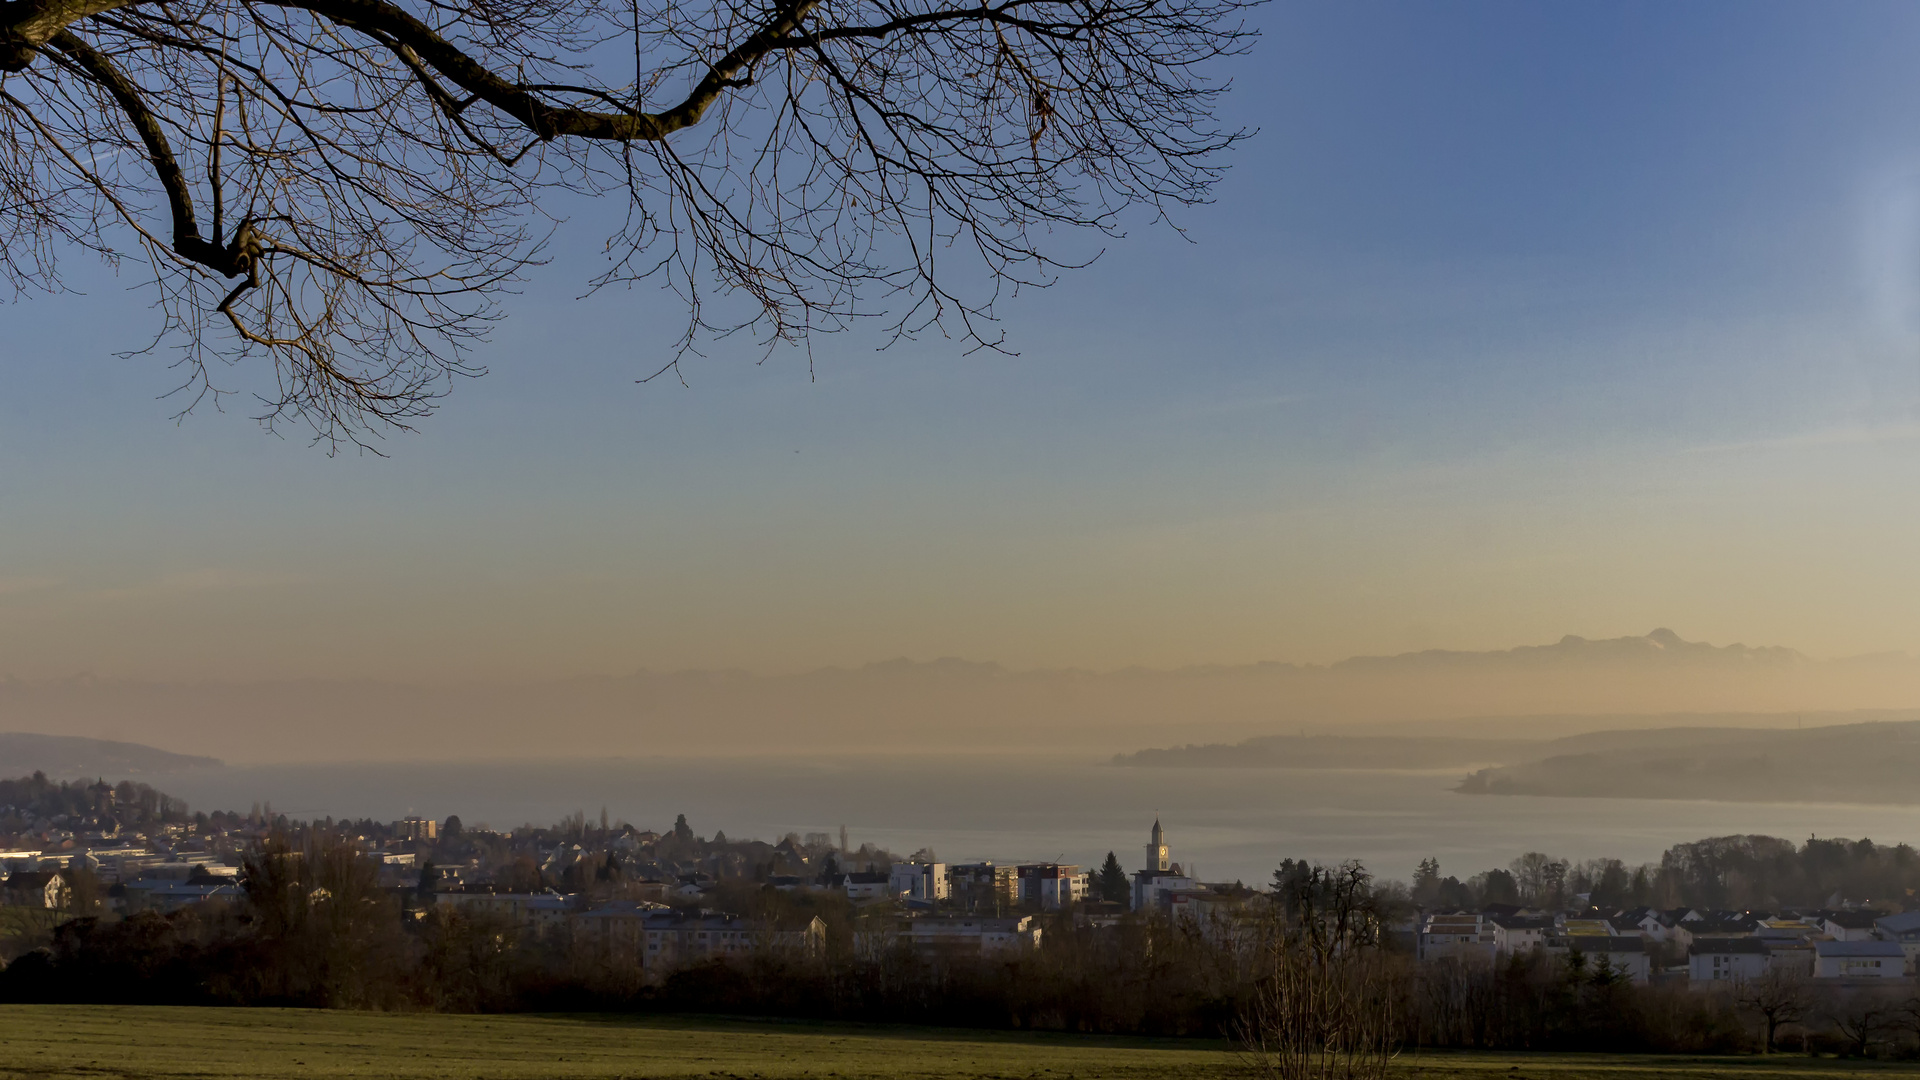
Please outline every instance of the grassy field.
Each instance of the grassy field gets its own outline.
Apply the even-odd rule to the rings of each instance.
[[[157,1080],[388,1078],[407,1080],[635,1080],[653,1077],[721,1077],[754,1080],[948,1077],[1053,1080],[1152,1077],[1171,1080],[1245,1077],[1246,1068],[1226,1046],[1194,1042],[673,1018],[399,1015],[299,1010],[0,1006],[0,1078],[153,1078]],[[1404,1055],[1395,1067],[1406,1080],[1768,1080],[1775,1077],[1799,1080],[1918,1070],[1801,1058],[1687,1058],[1595,1055],[1445,1054]]]

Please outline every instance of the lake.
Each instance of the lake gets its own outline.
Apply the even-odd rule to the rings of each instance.
[[[552,822],[577,810],[663,831],[683,812],[698,834],[773,840],[788,832],[836,832],[844,823],[855,846],[868,840],[904,855],[926,846],[948,862],[1057,860],[1095,866],[1114,850],[1128,869],[1139,867],[1152,821],[1162,819],[1176,862],[1210,880],[1266,881],[1280,858],[1360,859],[1382,876],[1406,879],[1423,856],[1436,856],[1446,873],[1464,877],[1534,849],[1573,859],[1615,855],[1632,863],[1655,860],[1673,843],[1732,833],[1869,837],[1880,843],[1920,841],[1920,807],[1454,795],[1461,772],[1321,771],[1217,768],[1129,768],[1083,758],[980,755],[961,757],[680,758],[243,766],[173,774],[152,780],[196,809],[247,809],[258,801],[297,818],[448,816],[501,829]]]

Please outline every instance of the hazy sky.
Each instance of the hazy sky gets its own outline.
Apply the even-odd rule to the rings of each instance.
[[[613,207],[581,206],[483,358],[493,373],[459,389],[419,434],[389,440],[389,458],[338,456],[261,434],[239,406],[171,424],[166,356],[115,359],[152,329],[144,295],[91,270],[77,276],[88,295],[14,304],[0,348],[0,670],[20,676],[514,678],[706,665],[774,672],[892,657],[957,655],[1026,667],[1309,660],[1428,647],[1482,648],[1673,627],[1691,639],[1787,644],[1821,656],[1920,646],[1920,65],[1920,8],[1908,3],[1341,3],[1277,3],[1255,13],[1267,37],[1236,73],[1230,117],[1259,128],[1211,205],[1185,215],[1194,243],[1141,229],[1092,268],[1003,309],[1018,358],[971,356],[939,339],[876,353],[868,338],[818,340],[811,383],[804,356],[719,346],[685,369],[689,386],[633,381],[661,363],[681,316],[651,289],[578,299]]]

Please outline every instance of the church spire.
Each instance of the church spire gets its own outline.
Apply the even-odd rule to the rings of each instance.
[[[1165,841],[1165,834],[1157,815],[1152,829],[1150,842],[1146,847],[1146,870],[1150,872],[1157,871],[1167,871],[1170,867],[1169,848]]]

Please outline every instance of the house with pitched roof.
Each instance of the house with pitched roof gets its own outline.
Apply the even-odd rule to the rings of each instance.
[[[1770,970],[1772,957],[1769,943],[1760,937],[1744,936],[1719,938],[1697,937],[1688,948],[1688,972],[1690,984],[1698,987],[1716,983],[1739,982],[1758,978]]]
[[[1490,963],[1498,953],[1498,928],[1493,919],[1498,917],[1470,912],[1430,913],[1421,926],[1416,943],[1416,957],[1425,963],[1449,958],[1468,963]]]
[[[1835,911],[1822,913],[1818,920],[1822,931],[1837,941],[1865,941],[1878,939],[1879,912],[1859,910],[1855,911]]]
[[[1492,925],[1496,953],[1500,955],[1513,955],[1544,946],[1547,939],[1557,933],[1555,917],[1544,914],[1487,915],[1485,922]]]
[[[1881,917],[1876,922],[1880,937],[1884,940],[1899,942],[1907,958],[1907,970],[1910,975],[1920,969],[1920,911],[1910,911]]]
[[[1905,977],[1907,964],[1905,952],[1898,942],[1872,940],[1868,941],[1821,941],[1813,943],[1814,955],[1814,977],[1820,979],[1896,979]]]
[[[6,905],[44,909],[61,909],[67,905],[68,888],[65,881],[58,873],[45,871],[18,871],[9,875],[5,880],[3,896]]]
[[[1038,947],[1043,932],[1031,915],[1002,918],[993,918],[954,914],[927,914],[903,920],[897,929],[897,939],[924,956],[978,956],[1029,951]]]

